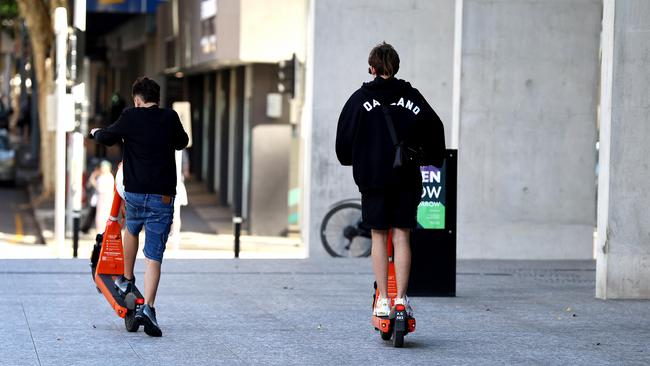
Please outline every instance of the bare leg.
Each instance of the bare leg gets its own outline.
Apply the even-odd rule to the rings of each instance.
[[[387,298],[387,283],[388,271],[387,242],[387,230],[378,230],[372,229],[372,248],[371,253],[372,255],[373,269],[379,292],[382,298]]]
[[[134,279],[134,267],[139,245],[138,237],[130,233],[128,229],[126,229],[124,235],[124,276],[128,279]]]
[[[411,261],[410,238],[410,230],[396,228],[393,230],[394,256],[395,270],[397,289],[397,298],[403,298],[405,295],[407,290],[410,272]]]
[[[146,264],[145,279],[144,278],[145,290],[145,299],[146,303],[152,307],[154,307],[154,304],[159,282],[161,270],[161,263],[157,261],[151,260],[147,258],[145,260]]]

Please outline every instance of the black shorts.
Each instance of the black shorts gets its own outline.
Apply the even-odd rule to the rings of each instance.
[[[393,228],[412,229],[416,228],[417,222],[417,209],[421,198],[422,192],[421,188],[417,189],[394,189],[374,190],[362,192],[362,219],[364,224],[371,229],[386,230]]]

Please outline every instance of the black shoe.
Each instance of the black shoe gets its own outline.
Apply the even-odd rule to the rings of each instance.
[[[121,295],[124,296],[128,293],[132,291],[132,290],[135,285],[135,276],[134,278],[130,280],[125,277],[122,275],[117,277],[114,283],[116,288]]]
[[[162,336],[162,332],[158,325],[156,318],[155,309],[147,304],[143,304],[140,308],[136,313],[135,318],[138,323],[144,325],[144,330],[147,335],[154,337],[158,337]]]

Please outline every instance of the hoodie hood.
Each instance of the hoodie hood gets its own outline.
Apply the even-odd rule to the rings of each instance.
[[[405,94],[406,91],[413,89],[410,83],[404,80],[392,77],[387,79],[378,76],[372,81],[363,83],[361,89],[365,92],[374,96],[379,100],[393,99],[395,97],[399,95]]]

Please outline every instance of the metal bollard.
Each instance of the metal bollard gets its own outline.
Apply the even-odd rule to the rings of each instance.
[[[233,217],[234,231],[234,256],[235,258],[239,258],[240,248],[241,225],[243,221],[242,217]]]
[[[81,216],[79,211],[74,211],[73,214],[73,258],[77,258],[78,256],[79,239],[80,223],[80,216]]]

